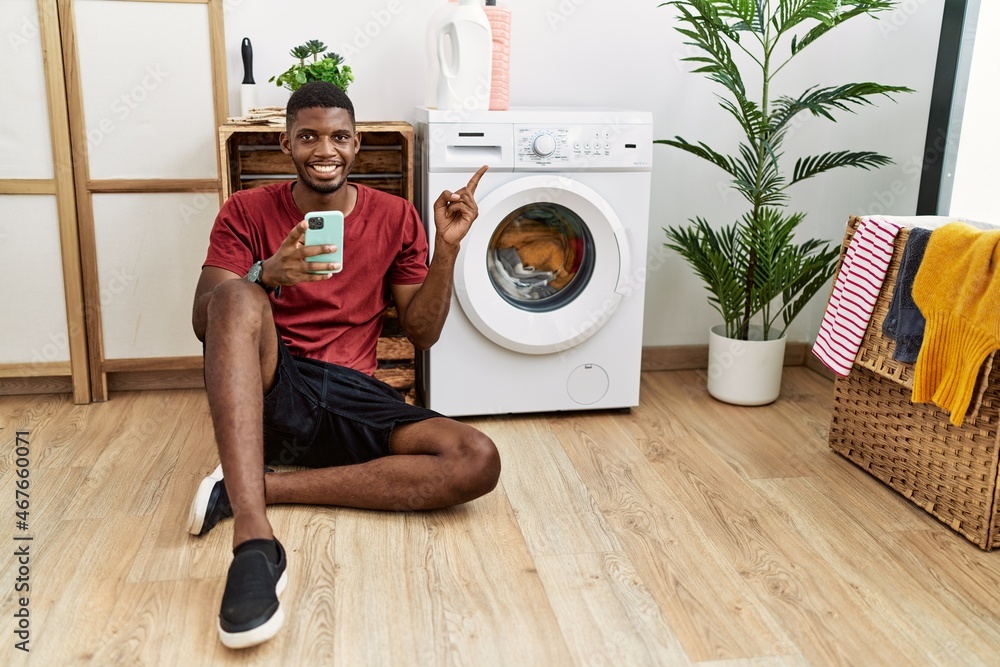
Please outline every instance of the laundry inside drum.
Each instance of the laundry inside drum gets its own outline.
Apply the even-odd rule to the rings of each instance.
[[[569,208],[552,202],[538,202],[519,207],[506,216],[496,228],[489,244],[487,256],[488,272],[493,286],[504,300],[521,309],[539,312],[550,311],[564,306],[577,297],[587,285],[593,272],[595,255],[593,239],[584,221]]]

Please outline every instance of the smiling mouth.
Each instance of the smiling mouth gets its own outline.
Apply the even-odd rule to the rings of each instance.
[[[340,167],[340,165],[315,164],[310,165],[313,170],[321,174],[328,175],[332,174],[337,171]]]

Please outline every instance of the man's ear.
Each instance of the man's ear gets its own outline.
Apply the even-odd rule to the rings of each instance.
[[[283,153],[287,155],[291,155],[291,151],[290,140],[288,133],[284,131],[279,134],[279,144],[281,149]]]

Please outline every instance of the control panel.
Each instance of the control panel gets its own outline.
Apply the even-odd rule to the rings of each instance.
[[[514,138],[515,169],[555,169],[560,170],[649,168],[651,161],[652,136],[649,126],[627,125],[582,125],[558,126],[514,125]]]

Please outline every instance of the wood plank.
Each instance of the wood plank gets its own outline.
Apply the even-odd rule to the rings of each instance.
[[[88,186],[90,178],[88,140],[84,111],[82,81],[76,35],[76,23],[72,0],[57,0],[58,18],[64,75],[66,84],[66,105],[69,124],[70,153],[72,161],[82,284],[88,357],[87,364],[92,401],[105,401],[108,393],[106,377],[100,368],[103,357],[103,328],[100,305],[100,287],[98,273],[95,228],[92,199]]]
[[[676,438],[663,437],[663,428],[657,426],[663,405],[641,406],[642,416],[624,426],[665,482],[678,494],[716,547],[756,592],[756,597],[796,639],[801,653],[814,664],[847,664],[850,656],[868,650],[872,664],[917,663],[921,653],[905,640],[894,641],[856,588],[842,582],[820,552],[814,551],[784,513],[775,513],[773,505],[764,501],[742,473],[700,437]],[[791,416],[769,420],[774,437],[769,449],[790,454],[800,440],[795,422],[809,417],[804,411],[797,420]],[[689,424],[713,418],[714,401],[703,401],[688,417]],[[851,609],[851,614],[830,614],[831,609]],[[699,448],[697,457],[689,453]]]
[[[480,665],[565,665],[571,663],[540,581],[506,499],[495,492],[462,507],[437,512],[402,514],[340,511],[337,518],[336,559],[339,566],[336,582],[336,645],[333,664],[377,666],[407,664],[434,665],[457,664]]]
[[[987,665],[995,663],[997,645],[983,639],[987,626],[1000,623],[1000,614],[996,611],[1000,595],[988,592],[982,597],[986,604],[967,616],[968,623],[955,623],[970,611],[967,607],[960,610],[948,609],[947,600],[956,596],[941,580],[948,575],[932,574],[939,580],[930,585],[913,578],[901,554],[912,549],[919,540],[930,553],[941,552],[939,545],[957,544],[960,539],[942,528],[912,533],[914,542],[901,535],[899,540],[883,539],[884,534],[871,522],[844,516],[825,494],[816,488],[811,479],[793,479],[756,481],[753,486],[765,495],[780,514],[787,517],[833,570],[836,580],[845,583],[860,596],[860,608],[894,643],[915,651],[914,664],[954,664],[956,643],[963,645],[963,665]],[[939,607],[936,615],[911,614],[912,605]],[[987,573],[986,580],[996,584],[1000,583],[999,573]],[[883,566],[876,570],[870,565],[877,562]],[[872,662],[879,662],[873,649]],[[962,554],[952,553],[957,559],[962,561]],[[971,555],[975,548],[964,548]],[[960,628],[957,634],[948,628]],[[884,647],[891,651],[896,647]]]
[[[552,428],[598,502],[642,580],[692,661],[735,659],[795,653],[795,646],[757,600],[757,595],[697,523],[684,500],[678,498],[638,450],[610,415],[595,414],[553,420]],[[700,447],[693,439],[689,446]]]
[[[224,23],[224,0],[208,0],[209,44],[211,55],[212,80],[215,128],[225,123],[229,113],[229,94],[227,71],[226,45]],[[222,186],[222,177],[221,162],[223,158],[222,152],[217,145],[216,150],[217,165],[219,165],[219,181],[214,189],[221,194]]]
[[[206,581],[172,581],[133,583],[125,584],[112,611],[105,631],[91,639],[91,665],[183,665],[187,667],[239,664],[247,664],[246,657],[239,652],[226,650],[219,644],[216,626],[219,603],[219,586],[208,586]],[[180,642],[160,628],[164,618],[172,618],[173,632],[191,640]],[[262,649],[277,658],[279,646],[273,645]]]
[[[169,399],[175,402],[175,411],[163,411],[161,402],[148,397],[139,402],[106,443],[100,455],[90,468],[84,481],[64,515],[65,519],[81,519],[98,518],[113,513],[120,515],[147,516],[153,513],[165,488],[168,479],[162,472],[172,469],[178,456],[178,447],[165,446],[150,448],[147,443],[157,438],[165,444],[182,442],[191,425],[190,421],[176,417],[192,410],[199,399],[200,392],[193,390],[181,390]],[[121,475],[122,469],[132,471],[128,476]]]
[[[105,452],[109,442],[129,418],[130,411],[135,408],[140,397],[136,395],[121,396],[119,402],[112,408],[104,410],[81,406],[75,409],[68,406],[61,400],[50,404],[52,410],[58,411],[59,419],[51,419],[33,410],[26,421],[40,447],[35,450],[34,465],[40,469],[76,469],[89,470]],[[48,410],[46,403],[36,403],[33,407]]]
[[[0,396],[43,394],[73,393],[73,383],[71,377],[30,377],[28,378],[0,378]]]
[[[663,665],[680,666],[692,664],[629,559],[620,553],[569,555],[547,555],[534,558],[568,645],[576,665]]]
[[[282,663],[288,665],[333,664],[336,652],[336,627],[340,619],[337,615],[338,581],[340,568],[335,551],[338,513],[332,510],[300,507],[296,509],[295,521],[288,524],[287,528],[274,527],[289,553],[289,585],[282,597],[286,615],[286,626],[280,647]]]
[[[406,390],[414,386],[415,382],[415,371],[412,367],[390,368],[377,368],[374,374],[374,377],[400,391]]]
[[[120,576],[122,564],[130,562],[141,542],[149,517],[106,515],[100,518],[60,521],[46,531],[64,541],[65,549],[52,549],[52,542],[36,537],[37,555],[31,562],[33,588],[30,603],[32,626],[30,661],[30,665],[69,665],[90,664],[90,645],[102,636],[125,583]],[[10,651],[6,657],[10,657],[20,651]]]
[[[222,585],[231,557],[232,521],[223,521],[208,536],[196,537],[188,535],[186,523],[189,505],[201,480],[217,466],[219,461],[207,399],[203,391],[198,391],[184,416],[190,427],[182,437],[178,436],[177,458],[170,476],[154,510],[146,537],[127,573],[129,583],[194,579],[209,579],[215,584],[204,584],[211,588],[215,597],[213,604],[217,607],[221,598]],[[157,392],[136,392],[129,394],[152,399]],[[116,394],[110,403],[118,402],[120,395]]]
[[[363,148],[357,154],[351,174],[355,176],[366,174],[401,174],[404,166],[404,156],[399,148]],[[283,153],[279,150],[255,150],[239,152],[240,173],[244,175],[269,174],[287,174],[294,178],[295,170],[291,157]]]
[[[204,380],[203,371],[199,369],[188,369],[190,370],[162,371],[113,372],[106,375],[109,391],[116,392],[146,390],[162,390],[200,388],[204,388]]]
[[[825,432],[832,400],[824,410],[823,421],[814,420],[807,422],[788,420],[788,412],[796,410],[796,402],[814,400],[807,394],[786,394],[773,404],[750,408],[726,404],[711,398],[707,393],[705,372],[683,371],[671,376],[673,381],[669,383],[644,382],[642,387],[659,413],[669,420],[679,420],[689,423],[693,433],[711,446],[728,465],[736,467],[749,478],[785,477],[815,474],[815,449],[804,447],[787,449],[781,446],[785,441],[813,443],[818,432]],[[788,432],[775,433],[775,423],[788,423]],[[695,420],[680,417],[696,413],[700,417]]]
[[[86,185],[89,191],[95,193],[125,193],[192,192],[218,192],[221,187],[221,182],[216,179],[101,179],[99,180],[89,180]]]
[[[0,195],[56,195],[58,192],[55,179],[0,179]]]
[[[191,356],[189,357],[162,357],[158,358],[148,357],[142,358],[110,359],[104,360],[103,369],[107,372],[150,371],[160,371],[203,370],[203,356]]]
[[[71,362],[36,362],[14,363],[4,363],[0,364],[0,378],[14,378],[18,377],[31,378],[47,377],[68,376],[72,374],[72,369]]]
[[[623,550],[622,546],[554,434],[546,422],[521,416],[475,420],[462,420],[492,437],[500,453],[503,467],[501,484],[514,512],[518,525],[532,555],[603,553]]]
[[[412,343],[404,337],[388,337],[384,335],[377,340],[377,357],[380,363],[388,361],[407,361],[412,362],[415,355],[415,349]]]

